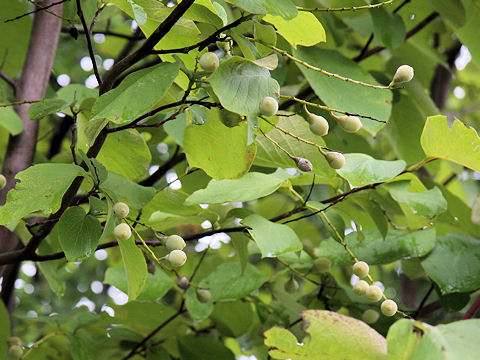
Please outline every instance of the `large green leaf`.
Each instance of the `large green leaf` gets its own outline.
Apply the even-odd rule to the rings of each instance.
[[[236,358],[231,351],[220,341],[214,338],[205,336],[196,337],[192,336],[182,337],[178,339],[178,347],[182,360],[233,360]]]
[[[136,130],[131,129],[113,133],[108,136],[97,157],[100,162],[104,165],[107,170],[123,176],[128,179],[136,182],[142,179],[148,174],[151,158],[151,154],[143,136]]]
[[[209,317],[213,310],[213,302],[211,301],[204,303],[200,302],[197,296],[195,289],[191,285],[187,290],[185,296],[185,304],[188,311],[190,315],[194,320],[199,321],[205,320]]]
[[[210,112],[209,117],[204,125],[191,125],[186,128],[184,138],[184,147],[188,162],[192,166],[198,167],[202,169],[211,177],[217,179],[229,179],[242,177],[249,169],[255,156],[256,146],[254,143],[247,146],[248,131],[247,126],[243,121],[239,126],[231,127],[227,127],[221,123],[217,116],[217,112]]]
[[[383,8],[377,8],[370,11],[374,28],[375,39],[382,43],[384,46],[394,48],[398,47],[405,41],[405,26],[402,19],[398,14],[389,12]]]
[[[164,231],[169,229],[175,227],[186,224],[201,225],[206,219],[213,223],[218,220],[218,216],[216,213],[206,210],[205,210],[193,215],[183,215],[161,211],[154,211],[146,221],[147,225],[158,231]]]
[[[155,192],[153,188],[149,187],[145,187],[137,184],[120,175],[113,173],[109,173],[107,179],[101,184],[101,188],[107,191],[110,196],[117,200],[125,201],[136,208],[141,208],[147,204],[153,197]]]
[[[130,239],[119,241],[119,245],[126,274],[128,286],[128,297],[129,301],[134,300],[142,293],[147,279],[147,265],[143,253],[135,244],[134,238],[132,236]]]
[[[228,301],[242,298],[261,287],[264,282],[268,279],[268,276],[261,274],[259,270],[254,266],[249,263],[243,272],[240,263],[234,262],[225,262],[220,265],[207,277],[202,280],[199,284],[199,286],[210,290],[213,301]]]
[[[185,204],[214,204],[228,202],[242,202],[257,199],[268,195],[276,191],[291,175],[282,170],[271,174],[266,174],[254,172],[250,172],[241,178],[232,180],[211,180],[206,189],[202,189],[195,192],[185,200]]]
[[[335,109],[346,111],[351,113],[370,116],[383,121],[388,121],[391,110],[392,95],[390,91],[372,88],[343,81],[339,79],[327,76],[317,71],[309,69],[299,63],[298,66],[319,98],[328,106]],[[375,79],[364,70],[356,63],[334,50],[321,49],[316,47],[300,47],[294,51],[294,56],[312,65],[337,74],[350,78],[372,84],[378,84]],[[366,119],[362,119],[363,127],[373,135],[385,124]]]
[[[315,146],[309,145],[294,138],[277,129],[272,129],[267,135],[275,141],[292,155],[305,158],[311,161],[315,173],[334,178],[335,172],[328,164],[324,157]],[[292,168],[296,167],[295,162],[274,144],[269,140],[262,136],[258,136],[256,141],[257,145],[257,154],[255,160],[255,165],[277,168],[277,167],[288,168]],[[326,146],[322,137],[315,135],[310,131],[308,123],[301,116],[292,116],[290,117],[280,117],[277,126],[294,134],[299,137],[322,146]]]
[[[467,47],[472,56],[474,61],[478,64],[480,64],[480,43],[477,41],[480,35],[480,28],[478,25],[478,19],[480,15],[480,5],[477,0],[463,0],[462,2],[465,9],[466,19],[464,26],[460,28],[455,28],[455,32],[458,36],[460,41]]]
[[[10,107],[0,107],[0,125],[4,128],[11,134],[15,136],[19,134],[23,131],[23,124],[21,119],[15,111]]]
[[[301,344],[291,332],[283,328],[275,327],[265,332],[265,345],[270,347],[269,355],[275,359],[308,360],[368,360],[386,359],[387,348],[385,339],[378,333],[362,321],[335,312],[316,310],[302,311],[303,329],[309,336],[305,338]]]
[[[27,215],[39,211],[45,216],[47,216],[57,211],[60,207],[62,198],[65,192],[77,176],[83,176],[85,173],[81,167],[71,164],[64,164],[46,163],[32,166],[23,171],[19,172],[16,177],[20,182],[16,184],[15,189],[10,190],[7,196],[6,204],[0,208],[0,224],[4,225],[11,222],[18,220]]]
[[[233,0],[234,4],[239,7],[251,13],[258,14],[268,14],[278,15],[288,20],[296,17],[298,13],[295,3],[291,0]]]
[[[336,171],[353,186],[361,186],[378,182],[385,182],[395,177],[405,168],[406,164],[403,160],[391,161],[377,160],[365,154],[360,153],[356,154],[346,154],[345,156],[346,162],[344,167]]]
[[[286,225],[275,223],[268,220],[258,215],[254,214],[242,220],[242,223],[250,227],[248,231],[259,247],[263,257],[272,257],[294,251],[298,251],[302,249],[302,244],[294,231]]]
[[[161,63],[161,64],[141,70],[135,72],[129,75],[122,81],[118,87],[100,96],[93,106],[92,113],[92,120],[101,118],[105,118],[117,124],[124,124],[145,113],[159,103],[165,93],[172,84],[178,73],[179,67],[178,63]]]
[[[184,204],[189,195],[180,190],[173,190],[167,189],[158,192],[154,197],[142,210],[142,215],[146,218],[150,217],[150,215],[156,211],[161,211],[167,213],[188,216],[197,215],[204,210],[198,205],[188,205]]]
[[[480,240],[460,233],[450,233],[437,238],[437,242],[433,250],[427,257],[422,260],[422,265],[428,275],[440,288],[443,294],[447,294],[457,292],[467,292],[480,288],[480,278],[478,275],[480,272]]]
[[[389,360],[406,360],[410,358],[421,338],[420,332],[414,330],[414,322],[407,319],[401,319],[393,324],[388,330],[387,339],[387,351]]]
[[[161,270],[158,267],[153,275],[148,273],[145,285],[141,292],[136,299],[140,300],[155,301],[163,297],[174,284],[174,281]],[[104,283],[112,285],[125,293],[128,293],[128,283],[124,268],[108,268],[105,274]]]
[[[456,28],[461,28],[464,24],[466,19],[466,15],[464,5],[463,7],[462,1],[454,0],[428,0],[429,4],[438,12],[451,23]]]
[[[7,345],[7,341],[10,336],[10,323],[9,314],[2,301],[1,303],[0,301],[0,329],[3,329],[0,333],[0,356],[2,356],[2,358],[6,358],[8,346]]]
[[[62,99],[46,99],[41,101],[40,101],[31,105],[28,110],[29,118],[31,120],[39,120],[46,116],[53,114],[62,110],[69,105],[67,102]]]
[[[475,129],[464,124],[456,119],[450,128],[446,116],[432,116],[427,119],[421,138],[421,144],[427,156],[432,157],[440,158],[454,162],[470,168],[476,171],[480,171],[480,139]]]
[[[80,261],[90,256],[95,250],[103,230],[98,220],[93,215],[87,215],[82,207],[78,206],[74,206],[66,210],[58,222],[58,239],[68,261]]]
[[[362,232],[364,238],[359,240],[358,234],[354,232],[349,234],[345,237],[345,242],[355,255],[360,259],[370,264],[386,264],[404,258],[417,257],[426,255],[435,247],[435,229],[430,229],[411,232],[403,232],[396,230],[390,230],[385,239],[377,230],[371,229],[364,229]],[[342,245],[333,239],[329,239],[321,242],[318,248],[318,257],[328,257],[333,263],[338,265],[353,264],[353,261]]]
[[[326,41],[326,36],[324,28],[318,19],[311,13],[302,11],[293,20],[286,20],[282,17],[269,14],[264,17],[263,20],[274,25],[278,33],[281,35],[294,47],[298,45],[308,46],[312,46],[318,43]]]
[[[241,115],[259,114],[259,105],[262,99],[267,96],[279,97],[280,90],[279,85],[271,76],[269,71],[244,58],[238,57],[233,57],[221,63],[219,67],[208,79],[216,96],[218,97],[222,106],[228,110]]]

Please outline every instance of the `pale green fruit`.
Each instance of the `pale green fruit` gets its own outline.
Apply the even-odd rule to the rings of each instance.
[[[412,80],[414,76],[414,70],[411,66],[407,65],[402,65],[397,69],[392,81],[391,85],[395,84],[399,84],[408,82]]]
[[[6,185],[7,181],[4,175],[0,174],[0,190],[4,189]]]
[[[353,273],[359,277],[360,278],[364,278],[368,275],[369,271],[369,267],[367,263],[363,261],[359,261],[354,264],[352,268],[353,269]]]
[[[343,129],[345,131],[349,133],[354,133],[361,129],[363,125],[359,117],[355,116],[335,116],[336,119],[339,124]]]
[[[122,202],[118,202],[113,205],[113,211],[117,218],[121,219],[127,217],[129,213],[129,209],[128,205]]]
[[[184,265],[187,260],[187,255],[181,250],[173,250],[167,255],[167,259],[173,267],[180,267]]]
[[[383,293],[381,289],[381,288],[376,285],[370,285],[366,292],[366,297],[371,301],[375,302],[379,301],[382,297]]]
[[[115,239],[119,241],[124,240],[126,240],[130,238],[132,233],[129,225],[125,223],[121,223],[115,227],[113,232]]]
[[[298,169],[305,172],[309,172],[313,170],[313,166],[311,162],[307,159],[299,157],[295,157],[294,160]]]
[[[284,288],[286,292],[292,294],[297,292],[299,288],[299,283],[293,278],[291,278],[285,283]]]
[[[8,346],[11,346],[16,345],[21,347],[23,344],[22,340],[18,337],[10,337],[7,341]]]
[[[273,116],[277,113],[278,109],[278,103],[276,99],[272,97],[264,97],[261,101],[259,107],[260,112],[261,114],[269,117],[269,116]]]
[[[8,356],[12,359],[16,359],[14,360],[21,359],[23,355],[23,350],[20,346],[16,345],[12,345],[8,350]]]
[[[309,127],[311,132],[316,135],[320,136],[324,136],[328,134],[329,129],[329,125],[327,121],[324,117],[312,114],[313,115],[309,115],[310,119],[310,123]]]
[[[314,262],[314,266],[316,270],[320,273],[324,273],[329,271],[331,267],[331,261],[327,258],[321,257],[323,258],[317,258]]]
[[[171,235],[167,237],[165,244],[166,247],[168,251],[175,250],[181,250],[185,248],[186,244],[184,240],[181,236],[177,235]]]
[[[341,153],[333,151],[325,153],[325,157],[330,166],[334,169],[338,169],[342,168],[345,164],[345,157]]]
[[[198,300],[202,303],[207,303],[211,301],[211,294],[209,290],[203,289],[197,289],[196,293],[197,295]]]
[[[362,319],[365,323],[372,324],[376,322],[379,319],[380,315],[377,311],[371,309],[367,309],[369,310],[364,311],[362,315]]]
[[[362,280],[357,281],[353,287],[353,291],[356,295],[361,296],[365,295],[366,294],[369,287],[369,285],[366,281]]]
[[[199,60],[199,64],[203,70],[204,69],[206,71],[211,72],[215,71],[219,66],[219,59],[218,57],[215,53],[211,52],[206,52],[201,56]]]
[[[179,287],[184,290],[186,290],[189,286],[190,285],[189,280],[184,276],[182,276],[178,278],[177,283],[178,287]]]
[[[398,307],[395,301],[389,299],[384,301],[383,301],[381,305],[381,312],[386,316],[390,316],[388,317],[395,315],[398,309]]]

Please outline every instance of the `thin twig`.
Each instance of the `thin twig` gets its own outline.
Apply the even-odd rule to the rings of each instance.
[[[350,7],[330,8],[304,8],[302,7],[296,8],[300,11],[315,12],[328,12],[349,11],[353,11],[378,8],[382,6],[391,4],[396,0],[388,0],[380,3],[367,5]]]
[[[25,13],[14,18],[8,19],[4,21],[5,23],[13,21],[18,20],[24,17],[50,8],[63,3],[70,0],[61,0],[57,2],[56,2],[44,7],[39,7],[31,12]],[[37,7],[38,5],[34,3]]]
[[[16,90],[16,85],[15,81],[2,71],[0,69],[0,78],[2,79],[10,85],[15,92]]]
[[[480,307],[480,294],[476,299],[474,303],[472,305],[467,311],[466,313],[462,319],[463,320],[471,319],[473,317]]]
[[[412,314],[412,318],[415,319],[416,319],[423,309],[424,306],[429,296],[430,296],[434,289],[434,283],[432,282],[429,289],[421,301],[416,311]]]
[[[88,30],[88,33],[91,35],[96,22],[100,14],[103,10],[105,7],[104,0],[101,0],[100,5],[97,10],[90,24],[90,26]]]

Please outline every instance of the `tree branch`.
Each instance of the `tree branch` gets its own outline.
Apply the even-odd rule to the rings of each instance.
[[[15,81],[2,71],[0,69],[0,78],[2,79],[10,85],[14,91],[15,93],[16,91],[16,85]]]
[[[161,166],[153,173],[148,177],[140,182],[139,181],[139,185],[146,186],[152,186],[167,173],[167,171],[176,165],[184,161],[186,157],[184,153],[178,154],[179,150],[179,146],[177,146],[175,150],[174,154],[171,159],[169,159],[166,163]]]
[[[8,19],[4,21],[5,23],[10,22],[21,19],[22,18],[36,13],[50,8],[54,6],[59,5],[70,0],[61,0],[50,4],[43,7],[39,7],[31,12],[25,13],[14,18]]]

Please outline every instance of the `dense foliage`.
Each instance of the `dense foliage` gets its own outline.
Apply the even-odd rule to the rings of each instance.
[[[0,150],[3,166],[0,218],[0,274],[2,281],[0,309],[0,359],[229,359],[356,360],[477,359],[479,352],[480,319],[473,319],[480,304],[480,202],[478,181],[480,169],[479,106],[477,95],[480,85],[480,0],[395,0],[382,1],[340,0],[131,0],[3,0],[0,13]]]

